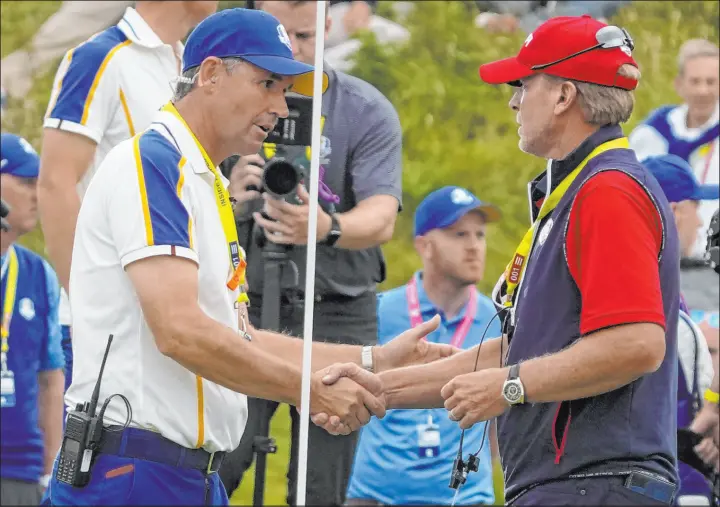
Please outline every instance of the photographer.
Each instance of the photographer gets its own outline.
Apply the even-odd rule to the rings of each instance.
[[[376,284],[384,280],[385,266],[379,246],[391,239],[401,199],[401,130],[397,114],[387,99],[368,83],[325,66],[329,83],[322,102],[323,125],[320,156],[321,176],[317,232],[318,241],[316,266],[314,339],[324,341],[342,337],[342,343],[372,345],[377,337]],[[230,193],[237,200],[236,215],[239,225],[239,236],[248,255],[248,281],[251,292],[250,318],[253,325],[260,326],[265,265],[263,251],[256,240],[263,237],[277,245],[288,245],[288,258],[297,266],[299,276],[295,288],[285,287],[281,295],[280,329],[298,337],[302,336],[304,275],[309,209],[308,192],[300,186],[296,191],[303,204],[292,204],[246,188],[250,185],[261,187],[262,165],[276,153],[298,165],[309,167],[309,148],[305,146],[275,146],[266,144],[258,155],[240,159],[230,173]],[[307,504],[343,503],[356,443],[356,435],[333,437],[312,426],[309,435]],[[295,58],[306,63],[314,62],[316,3],[308,1],[264,2],[257,6],[276,17],[286,28]],[[249,417],[246,431],[238,449],[226,459],[220,474],[230,496],[253,461],[253,436],[262,434],[279,404],[259,399],[249,399]],[[294,504],[299,414],[291,408],[293,442],[289,472],[288,503]],[[329,32],[331,22],[328,16],[325,31]],[[259,215],[263,210],[271,220]]]

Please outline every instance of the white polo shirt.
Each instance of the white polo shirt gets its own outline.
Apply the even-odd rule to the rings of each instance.
[[[141,16],[132,7],[128,7],[119,23],[95,35],[66,54],[57,71],[43,127],[57,128],[85,136],[97,143],[94,161],[77,186],[79,196],[82,197],[99,164],[113,147],[147,128],[158,109],[172,97],[174,80],[179,74],[183,47],[180,43],[175,47],[163,43]],[[60,311],[62,324],[69,326],[71,319],[64,290]]]
[[[72,287],[70,302],[73,309],[73,382],[65,396],[68,407],[91,398],[109,333],[115,335],[102,382],[100,402],[116,392],[125,395],[132,405],[133,426],[157,431],[170,440],[189,448],[202,447],[211,452],[233,450],[239,444],[247,419],[246,396],[200,378],[173,360],[160,353],[125,268],[132,262],[155,255],[177,255],[198,263],[199,305],[208,316],[234,330],[238,329],[236,303],[239,293],[227,288],[232,266],[213,188],[214,176],[205,163],[201,152],[187,128],[169,112],[160,112],[147,131],[118,145],[103,161],[85,195],[77,221],[70,279]],[[118,399],[111,402],[105,415],[106,424],[123,424],[126,416],[124,404]],[[225,186],[229,183],[220,175]]]

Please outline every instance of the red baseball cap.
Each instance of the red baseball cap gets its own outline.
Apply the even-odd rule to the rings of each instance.
[[[637,88],[637,81],[617,74],[618,70],[624,63],[639,67],[632,56],[634,44],[629,34],[622,28],[602,23],[587,15],[577,17],[556,17],[545,22],[527,37],[517,56],[485,64],[480,67],[479,73],[482,80],[491,84],[511,84],[517,86],[519,80],[529,77],[537,73],[543,73],[567,79],[630,90]]]

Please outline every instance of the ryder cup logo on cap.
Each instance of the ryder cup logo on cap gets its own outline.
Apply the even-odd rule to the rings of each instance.
[[[284,44],[292,51],[292,47],[290,39],[285,28],[282,24],[279,24],[277,28],[278,34],[281,42]]]
[[[421,236],[434,229],[443,229],[451,226],[471,211],[480,211],[487,223],[498,221],[501,217],[500,210],[493,205],[483,202],[465,188],[454,186],[446,186],[431,193],[420,203],[415,213],[415,236]]]
[[[304,95],[312,95],[313,87],[313,66],[295,60],[289,37],[285,29],[275,17],[263,11],[239,8],[233,8],[216,12],[201,22],[192,32],[186,41],[183,57],[183,73],[202,64],[204,60],[210,57],[223,58],[239,58],[271,73],[281,76],[297,76],[292,88],[293,92]],[[323,93],[327,87],[327,76],[324,76]]]
[[[452,191],[451,195],[451,199],[454,204],[463,205],[472,203],[474,199],[470,193],[464,189],[460,188],[457,188]]]
[[[618,75],[618,70],[626,64],[638,67],[632,56],[634,43],[627,31],[622,28],[601,23],[588,15],[576,17],[565,16],[553,18],[540,25],[527,39],[516,56],[482,65],[479,70],[481,80],[491,84],[510,84],[516,87],[520,81],[538,73],[543,73],[567,79],[629,90],[634,90],[637,86],[637,80]]]

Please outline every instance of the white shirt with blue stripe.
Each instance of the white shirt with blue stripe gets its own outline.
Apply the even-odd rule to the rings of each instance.
[[[44,122],[44,128],[55,128],[85,136],[97,144],[94,160],[77,186],[78,195],[82,198],[99,165],[113,147],[147,128],[158,110],[172,97],[174,81],[179,74],[183,45],[179,42],[175,48],[163,42],[133,7],[128,7],[118,24],[100,32],[66,53],[57,70]],[[62,291],[60,316],[62,325],[71,325],[72,319],[66,292]]]
[[[215,199],[214,177],[187,128],[169,112],[159,112],[154,123],[143,133],[118,145],[103,161],[83,199],[77,223],[70,279],[70,301],[73,312],[73,381],[66,394],[66,406],[90,399],[109,334],[114,336],[100,391],[100,402],[115,393],[123,394],[132,404],[132,427],[156,431],[185,448],[203,448],[209,452],[231,451],[239,445],[247,417],[246,396],[202,378],[160,352],[126,269],[132,263],[153,256],[180,256],[198,265],[198,304],[209,317],[231,329],[238,329],[238,316],[234,307],[240,292],[228,290],[226,283],[232,270],[226,241]],[[126,413],[123,403],[110,403],[105,414],[106,424],[125,424]],[[224,186],[229,182],[220,175]]]
[[[635,128],[629,136],[629,142],[639,161],[649,157],[673,153],[688,161],[695,175],[701,184],[720,184],[720,140],[718,136],[718,125],[720,118],[720,102],[704,125],[694,128],[687,128],[688,104],[672,107],[668,106],[662,107],[652,112],[646,120]],[[705,251],[707,239],[706,234],[713,214],[718,207],[718,200],[700,202],[699,213],[704,223],[698,230],[697,237],[692,253],[693,257],[702,258]]]

